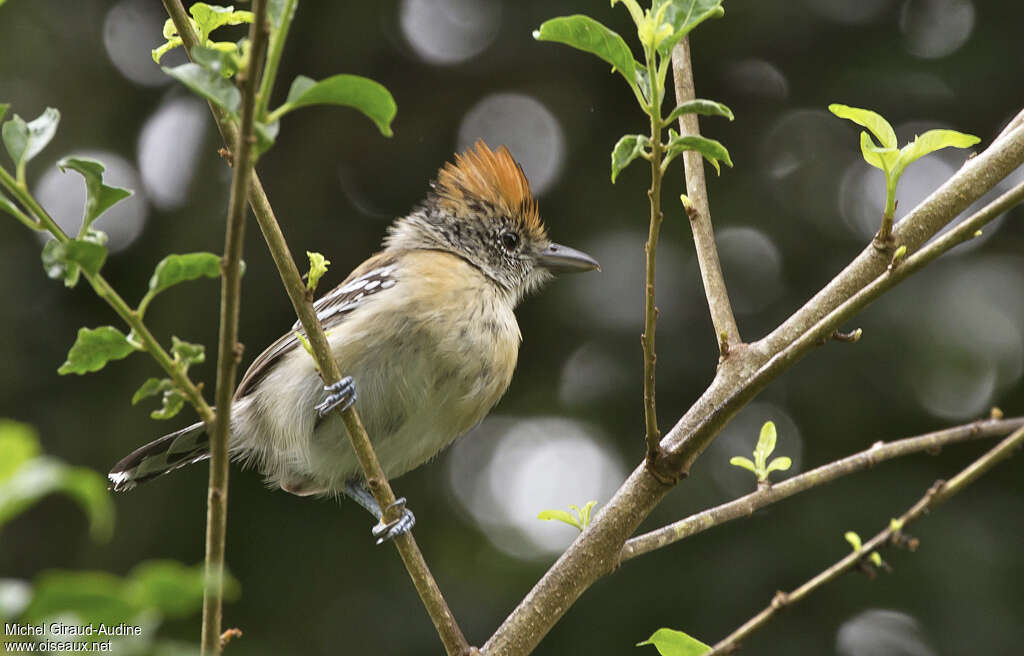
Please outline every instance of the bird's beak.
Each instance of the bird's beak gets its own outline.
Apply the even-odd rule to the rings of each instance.
[[[559,244],[551,243],[537,255],[539,264],[554,273],[567,272],[584,272],[594,270],[600,270],[600,265],[595,259],[583,252]]]

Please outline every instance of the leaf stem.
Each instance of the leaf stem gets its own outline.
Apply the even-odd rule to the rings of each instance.
[[[150,354],[194,407],[202,420],[209,426],[213,422],[214,412],[204,400],[200,391],[183,370],[152,335],[142,319],[100,274],[91,274],[82,269],[82,274],[89,283],[98,297],[104,300],[129,327],[131,331],[141,342],[145,351]],[[35,199],[24,184],[20,184],[4,169],[0,166],[0,183],[34,216],[37,223],[30,221],[33,230],[39,230],[42,225],[58,242],[65,243],[71,239]]]
[[[273,123],[276,118],[267,117],[267,109],[276,78],[279,65],[295,11],[297,0],[285,0],[282,10],[280,25],[271,32],[266,60],[257,97],[257,102],[255,115],[257,120]]]
[[[740,642],[769,622],[779,610],[797,603],[859,564],[871,553],[897,537],[898,531],[893,524],[902,528],[921,517],[964,489],[978,478],[1004,459],[1008,458],[1024,441],[1024,428],[1019,428],[985,454],[970,464],[947,482],[937,481],[922,498],[899,518],[857,550],[852,552],[790,593],[778,592],[767,607],[716,645],[705,656],[730,653],[738,648]]]
[[[254,19],[249,28],[249,58],[247,66],[236,75],[241,89],[241,126],[233,147],[233,174],[226,225],[224,254],[221,264],[222,273],[216,400],[217,418],[210,436],[210,461],[205,561],[207,584],[204,589],[201,648],[203,656],[211,656],[220,653],[224,564],[228,500],[229,448],[232,402],[241,350],[238,339],[241,275],[240,267],[245,229],[246,197],[254,167],[254,117],[257,67],[262,57],[267,41],[266,0],[253,0]]]
[[[704,162],[700,152],[687,150],[683,154],[687,197],[692,201],[688,212],[699,266],[710,313],[720,351],[720,357],[724,360],[732,352],[731,347],[740,345],[742,341],[722,272],[711,219],[704,172]],[[673,48],[672,57],[676,105],[696,99],[688,35]],[[700,136],[698,114],[688,113],[679,117],[680,134],[684,136]]]

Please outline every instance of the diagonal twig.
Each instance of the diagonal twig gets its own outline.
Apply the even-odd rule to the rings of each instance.
[[[1024,428],[1019,428],[948,481],[937,481],[918,502],[887,528],[863,544],[861,548],[853,552],[791,592],[778,592],[767,607],[717,644],[705,656],[730,653],[739,647],[741,641],[770,621],[779,610],[797,603],[859,564],[872,552],[898,536],[902,528],[960,492],[982,475],[1010,455],[1024,443]]]

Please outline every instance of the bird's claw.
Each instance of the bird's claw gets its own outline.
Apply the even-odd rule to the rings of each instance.
[[[324,386],[324,390],[327,394],[323,400],[315,406],[319,418],[322,419],[332,411],[336,409],[345,410],[349,408],[357,399],[357,394],[353,378],[349,375],[331,385]]]
[[[378,524],[374,526],[371,532],[373,537],[377,538],[376,544],[379,545],[391,540],[398,536],[411,530],[415,524],[415,517],[411,510],[406,507],[406,499],[401,497],[391,504],[384,512]],[[398,518],[390,522],[385,523],[383,517],[388,515],[392,511],[398,509],[402,512]]]

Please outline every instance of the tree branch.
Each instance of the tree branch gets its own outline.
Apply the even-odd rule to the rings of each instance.
[[[776,484],[761,488],[752,493],[628,540],[621,551],[621,560],[625,561],[654,551],[735,519],[749,516],[761,508],[856,472],[873,467],[881,462],[922,451],[931,452],[947,445],[978,439],[1002,436],[1024,426],[1024,417],[1001,420],[982,420],[943,430],[887,443],[879,441],[868,449],[834,462],[819,467]]]
[[[823,586],[859,564],[875,550],[898,537],[901,529],[911,522],[921,517],[964,489],[996,464],[1010,456],[1014,450],[1024,444],[1024,428],[1019,428],[947,482],[937,481],[917,503],[887,528],[862,545],[861,549],[854,551],[795,590],[789,593],[779,592],[765,609],[717,644],[706,656],[729,653],[737,649],[741,641],[770,621],[779,610],[802,600]]]
[[[306,294],[306,289],[258,176],[254,172],[249,188],[248,199],[295,311],[309,340],[314,359],[325,383],[331,384],[343,378],[340,367],[333,357],[321,325]],[[409,531],[393,540],[409,573],[414,585],[436,628],[448,654],[468,654],[469,647],[452,613],[442,595],[412,535]],[[396,498],[381,467],[355,407],[351,406],[340,414],[370,490],[381,508],[389,508]],[[180,0],[162,0],[189,52],[197,40]],[[210,105],[225,144],[236,143],[238,129],[219,107]]]
[[[651,186],[648,192],[650,211],[648,240],[645,245],[645,281],[644,296],[645,300],[644,331],[641,337],[644,366],[644,399],[646,462],[652,473],[668,482],[673,479],[670,475],[658,471],[661,452],[660,443],[661,435],[658,425],[656,409],[656,360],[655,335],[658,310],[655,303],[656,257],[660,228],[663,217],[661,206],[661,187],[663,175],[661,164],[663,152],[661,140],[662,125],[661,112],[661,93],[655,69],[654,53],[648,52],[647,67],[651,73],[648,79],[651,102],[650,119],[652,152],[650,157],[651,173]]]
[[[703,155],[696,151],[684,151],[683,156],[687,194],[693,209],[688,209],[697,257],[713,325],[722,358],[728,357],[730,345],[740,345],[742,341],[733,312],[721,268],[711,220],[704,171]],[[689,44],[687,35],[675,47],[672,54],[673,72],[677,105],[696,98]],[[680,116],[679,122],[681,135],[700,136],[698,116],[695,112]]]
[[[484,647],[486,654],[527,654],[595,580],[612,569],[627,538],[672,487],[656,480],[642,465],[632,473],[604,507],[492,635]],[[754,397],[770,379],[756,376],[762,366],[885,271],[890,261],[870,245],[821,291],[768,336],[722,362],[711,385],[662,440],[662,447],[673,453],[683,474],[736,412]],[[898,243],[914,250],[1024,161],[1024,126],[1019,126],[974,157],[895,227]],[[770,371],[775,377],[818,342],[809,339],[790,352],[786,365]],[[913,257],[894,270],[898,273]]]
[[[207,581],[204,591],[201,647],[204,656],[220,653],[224,562],[227,518],[231,409],[241,348],[238,340],[241,276],[240,265],[244,240],[246,212],[246,194],[255,164],[253,151],[256,78],[268,36],[266,0],[253,0],[252,7],[254,18],[249,31],[249,54],[247,64],[236,74],[241,91],[241,126],[234,144],[233,161],[233,174],[226,225],[224,254],[221,264],[222,273],[217,380],[215,398],[217,417],[210,438],[210,461],[205,562]]]

